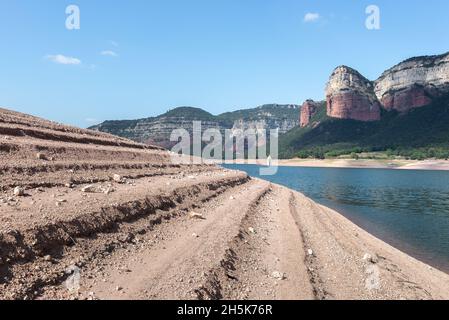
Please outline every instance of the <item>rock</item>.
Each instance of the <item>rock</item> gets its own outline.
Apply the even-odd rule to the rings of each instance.
[[[254,228],[253,227],[249,227],[248,230],[250,233],[255,234],[256,233]]]
[[[97,192],[97,188],[93,185],[89,185],[84,187],[80,190],[84,193],[93,193]]]
[[[320,105],[321,104],[312,100],[308,100],[303,103],[303,104],[301,108],[300,119],[300,125],[301,127],[305,127],[309,125],[312,118],[317,112],[319,109]]]
[[[308,249],[307,253],[308,253],[309,256],[313,256],[314,254],[313,250],[312,249]]]
[[[118,286],[116,287],[116,291],[121,291],[124,289],[122,287]]]
[[[46,255],[45,257],[44,255],[44,261],[45,261],[49,262],[52,261],[52,257],[50,255]]]
[[[332,75],[326,88],[327,108],[327,113],[330,117],[363,121],[375,121],[380,119],[380,112],[382,108],[388,111],[394,110],[403,114],[413,109],[422,107],[430,104],[436,99],[449,93],[449,53],[441,55],[417,57],[406,60],[387,70],[376,81],[369,81],[354,69],[344,66],[337,67]],[[303,109],[304,115],[302,122],[307,123],[308,105]]]
[[[189,213],[189,217],[192,219],[201,219],[205,220],[204,216],[202,214],[194,212],[195,211],[193,211]]]
[[[37,159],[40,160],[47,160],[47,158],[45,154],[41,153],[37,153],[36,156]]]
[[[175,145],[170,139],[170,135],[174,129],[184,129],[191,133],[192,131],[192,121],[198,120],[198,112],[205,113],[203,110],[194,110],[182,107],[171,110],[170,112],[159,117],[142,119],[131,125],[126,121],[116,121],[120,124],[105,122],[95,127],[95,129],[117,135],[126,132],[131,136],[133,140],[144,142],[150,144],[156,144],[169,150]],[[268,131],[271,129],[279,129],[279,134],[285,133],[299,125],[298,117],[295,114],[299,113],[299,105],[280,105],[274,104],[262,106],[253,111],[258,114],[257,119],[251,119],[251,113],[250,109],[241,121],[241,114],[234,122],[227,122],[218,117],[207,115],[208,120],[201,123],[201,128],[203,132],[209,129],[217,129],[223,132],[227,129],[233,130],[264,129]]]
[[[119,239],[120,242],[125,243],[131,243],[135,238],[135,236],[133,234],[129,233],[125,234]]]
[[[124,183],[125,181],[125,179],[121,176],[117,174],[114,174],[113,176],[113,180],[118,183]]]
[[[197,238],[199,238],[199,235],[195,233],[194,234],[193,232],[192,237]]]
[[[442,55],[417,57],[406,60],[391,68],[383,73],[380,78],[375,81],[375,94],[386,110],[395,110],[401,113],[405,113],[412,109],[421,107],[430,104],[434,99],[443,95],[449,92],[449,54]]]
[[[379,263],[378,262],[378,256],[375,254],[372,255],[368,253],[366,253],[363,258],[363,261],[369,262],[375,264]]]
[[[417,108],[428,105],[433,102],[430,94],[426,90],[423,86],[418,85],[414,85],[399,91],[393,91],[383,94],[381,100],[384,107],[387,111],[395,110],[401,113],[405,113],[412,109]]]
[[[285,274],[278,271],[274,271],[272,274],[272,276],[274,279],[281,280],[285,280]]]
[[[340,66],[335,69],[331,76],[326,88],[327,110],[328,116],[335,118],[356,120],[361,121],[378,121],[381,117],[381,109],[380,104],[374,92],[374,83],[368,80],[355,70],[346,66]]]
[[[14,188],[13,193],[16,196],[23,196],[25,195],[25,191],[24,188],[18,186]]]
[[[115,191],[115,189],[111,187],[109,187],[105,189],[104,190],[103,192],[105,192],[103,193],[107,195]]]

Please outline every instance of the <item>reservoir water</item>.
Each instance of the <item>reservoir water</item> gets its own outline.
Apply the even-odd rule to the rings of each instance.
[[[259,166],[253,165],[223,165],[227,168],[245,171],[251,176],[267,180],[301,192],[315,201],[339,212],[370,233],[408,254],[416,258],[449,273],[449,171],[424,171],[365,169],[308,168],[294,167],[279,167],[278,174],[271,176],[259,176]]]

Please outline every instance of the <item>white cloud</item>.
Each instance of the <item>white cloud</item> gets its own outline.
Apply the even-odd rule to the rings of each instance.
[[[45,58],[53,62],[58,64],[69,65],[79,65],[81,64],[81,60],[77,58],[65,56],[60,54],[56,54],[58,55],[47,55]]]
[[[306,15],[304,17],[304,22],[306,23],[315,22],[319,20],[320,18],[320,14],[318,13],[306,13]]]
[[[100,54],[104,56],[107,56],[116,57],[119,55],[115,52],[110,50],[105,50],[100,53]]]

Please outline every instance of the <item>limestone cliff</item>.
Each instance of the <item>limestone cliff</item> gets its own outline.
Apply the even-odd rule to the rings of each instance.
[[[373,83],[364,77],[357,71],[346,66],[340,66],[335,69],[331,76],[326,88],[327,112],[328,116],[335,118],[346,119],[350,119],[362,121],[375,121],[380,120],[380,105],[374,92],[374,87]]]
[[[178,129],[185,129],[191,134],[193,130],[193,121],[201,121],[202,131],[212,128],[220,130],[224,137],[225,129],[237,130],[241,129],[245,130],[250,129],[261,130],[279,129],[281,134],[286,132],[299,125],[298,115],[300,106],[296,105],[286,105],[270,104],[251,109],[240,110],[215,116],[199,108],[185,107],[176,108],[166,113],[156,117],[136,120],[128,120],[108,121],[90,128],[96,130],[101,131],[128,138],[134,141],[161,146],[169,149],[177,142],[170,142],[170,136],[173,130]]]
[[[406,112],[411,109],[424,106],[430,104],[434,98],[449,92],[449,53],[436,56],[427,56],[412,58],[405,61],[384,72],[380,78],[375,81],[375,94],[386,110],[396,110],[402,113]]]
[[[394,110],[403,114],[412,109],[429,105],[437,98],[449,92],[449,53],[441,55],[417,57],[409,59],[384,72],[378,80],[371,82],[354,69],[344,66],[337,67],[332,74],[326,88],[327,108],[328,116],[335,118],[348,119],[363,121],[373,121],[380,120],[382,108],[388,111]]]

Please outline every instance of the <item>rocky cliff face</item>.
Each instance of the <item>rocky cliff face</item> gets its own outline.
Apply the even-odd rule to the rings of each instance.
[[[380,105],[374,92],[374,84],[354,69],[344,66],[340,66],[334,70],[326,87],[327,112],[329,117],[344,119],[351,119],[361,121],[375,121],[380,120]]]
[[[402,113],[406,112],[411,109],[427,105],[432,102],[432,99],[441,95],[449,92],[449,53],[444,55],[420,57],[409,59],[384,72],[380,78],[375,81],[375,94],[386,110],[396,110]]]
[[[234,130],[242,130],[253,129],[257,131],[262,130],[278,129],[281,134],[287,132],[300,124],[297,115],[300,107],[296,105],[274,105],[265,105],[257,108],[237,111],[215,116],[201,109],[188,107],[177,108],[160,116],[151,118],[137,120],[107,121],[90,129],[92,129],[124,137],[138,142],[157,145],[169,149],[177,143],[170,141],[170,135],[176,129],[184,129],[192,135],[193,130],[193,121],[201,121],[201,128],[203,132],[211,128],[218,129],[224,138],[226,129]]]
[[[320,105],[321,104],[312,100],[306,100],[302,106],[301,108],[300,117],[300,125],[301,127],[305,127],[309,125],[312,118],[317,112]]]
[[[375,121],[380,119],[381,107],[388,111],[394,110],[400,113],[405,113],[412,109],[429,105],[436,98],[449,93],[449,53],[443,55],[418,57],[409,59],[384,72],[378,80],[371,82],[355,70],[345,66],[337,67],[330,78],[326,91],[328,115],[335,118],[360,120],[361,121]]]

